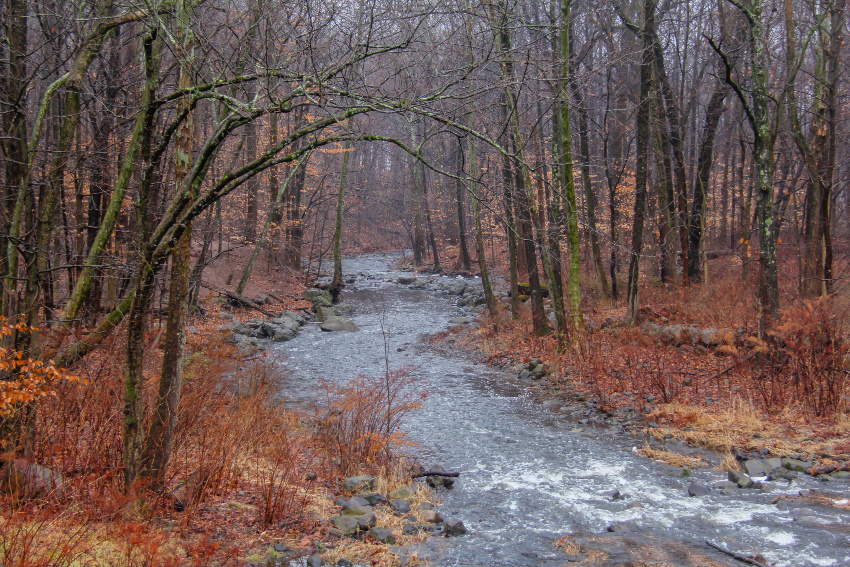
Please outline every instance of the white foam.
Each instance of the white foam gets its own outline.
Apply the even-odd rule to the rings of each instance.
[[[791,545],[795,543],[796,539],[794,535],[790,533],[786,532],[772,532],[767,535],[766,539],[778,545],[785,546]]]

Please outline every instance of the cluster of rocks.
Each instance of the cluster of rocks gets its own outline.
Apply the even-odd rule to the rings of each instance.
[[[736,354],[742,349],[748,351],[768,348],[765,342],[743,329],[734,330],[726,328],[702,328],[681,324],[661,325],[649,321],[642,323],[641,328],[648,334],[667,344],[686,349],[693,349],[697,352],[710,352],[722,356]]]
[[[377,542],[393,545],[398,541],[396,535],[386,528],[377,526],[376,509],[381,508],[386,512],[403,518],[404,522],[402,530],[402,535],[415,535],[423,532],[451,536],[458,536],[467,533],[462,521],[454,519],[444,520],[430,502],[421,502],[415,505],[415,511],[411,505],[413,498],[413,487],[401,487],[385,495],[375,492],[376,477],[365,475],[346,478],[344,482],[345,492],[356,494],[348,499],[341,497],[334,502],[340,507],[339,515],[331,518],[332,532],[338,535],[352,538],[369,536]]]
[[[720,356],[736,354],[740,349],[751,350],[765,347],[765,343],[757,337],[743,329],[734,330],[726,328],[703,328],[682,324],[658,324],[652,321],[643,321],[640,326],[645,333],[666,344],[681,348],[698,352],[711,352]],[[622,317],[609,317],[600,322],[588,321],[586,325],[588,332],[598,332],[605,329],[623,327],[627,325],[626,319]]]
[[[527,364],[520,364],[514,369],[517,371],[519,379],[526,379],[530,378],[536,380],[543,378],[548,372],[548,364],[544,364],[542,360],[538,357],[532,357]]]
[[[238,347],[242,351],[248,352],[256,350],[262,350],[266,341],[280,342],[287,341],[294,337],[302,325],[310,319],[309,315],[284,310],[279,316],[242,322],[237,321],[233,315],[225,312],[220,313],[220,317],[228,322],[218,327],[220,331],[230,332],[225,341]]]
[[[473,282],[463,277],[451,278],[446,276],[432,277],[401,276],[396,278],[395,282],[402,285],[407,285],[414,289],[421,289],[448,296],[457,296],[456,305],[460,307],[474,307],[486,304],[484,293],[480,282]]]
[[[343,331],[350,332],[358,331],[359,327],[350,319],[344,316],[353,313],[354,307],[347,303],[333,304],[332,296],[330,292],[326,290],[318,288],[310,288],[304,291],[303,296],[305,300],[310,301],[313,305],[313,309],[316,314],[316,321],[322,323],[320,327],[322,331],[333,332]]]
[[[790,458],[770,457],[763,458],[749,458],[741,462],[742,471],[732,470],[728,471],[728,480],[715,483],[710,487],[693,481],[688,488],[688,496],[697,497],[705,496],[713,492],[718,492],[725,495],[729,495],[740,489],[748,489],[765,490],[764,482],[791,481],[797,478],[799,474],[809,474],[813,466],[811,461]]]

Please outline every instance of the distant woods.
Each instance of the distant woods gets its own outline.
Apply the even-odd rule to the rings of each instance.
[[[85,4],[36,0],[3,0],[3,40],[0,44],[0,212],[1,315],[39,330],[5,338],[23,356],[70,365],[115,332],[125,338],[125,479],[129,486],[138,476],[159,477],[168,459],[181,378],[186,329],[206,269],[215,262],[228,264],[233,292],[241,294],[258,270],[278,270],[305,281],[333,271],[335,292],[344,285],[339,258],[346,251],[411,248],[417,266],[482,273],[490,311],[498,309],[486,276],[497,266],[509,269],[514,315],[527,294],[536,334],[556,332],[565,346],[584,330],[584,294],[589,288],[611,302],[625,300],[629,320],[640,318],[640,283],[655,280],[676,287],[711,284],[710,258],[720,258],[751,290],[762,330],[768,330],[781,307],[780,290],[789,286],[806,299],[831,294],[840,282],[850,200],[847,190],[845,0],[801,0],[552,2],[314,2],[307,0],[131,2],[101,0]],[[145,338],[153,312],[167,315],[163,364],[152,424],[139,394]],[[231,252],[245,247],[248,265],[233,265]],[[35,408],[27,405],[19,416],[24,428]],[[550,296],[555,320],[547,318],[543,295]]]

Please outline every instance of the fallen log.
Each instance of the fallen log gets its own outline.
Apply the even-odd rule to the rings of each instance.
[[[411,478],[417,478],[430,476],[453,477],[459,477],[460,473],[458,472],[450,472],[430,471],[426,471],[421,473],[416,474]]]
[[[845,462],[834,465],[824,465],[812,467],[810,474],[814,476],[833,473],[834,472],[850,472],[850,462]]]
[[[766,562],[759,556],[749,556],[730,551],[712,542],[706,540],[705,542],[708,546],[725,554],[739,561],[758,567],[771,567],[771,565]]]
[[[205,288],[217,292],[226,296],[231,299],[236,301],[240,304],[254,309],[269,317],[278,317],[279,314],[266,309],[252,300],[228,290],[214,285],[207,282],[201,281],[200,285]]]

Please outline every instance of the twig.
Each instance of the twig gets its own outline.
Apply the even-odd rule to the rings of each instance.
[[[739,367],[744,363],[748,361],[755,356],[756,352],[754,351],[749,354],[742,360],[737,360],[736,362],[722,370],[708,377],[704,380],[704,384],[711,381],[722,376],[732,370]]]
[[[771,567],[771,565],[756,558],[727,550],[717,544],[711,542],[706,540],[705,542],[708,546],[728,555],[739,561],[758,567]]]

